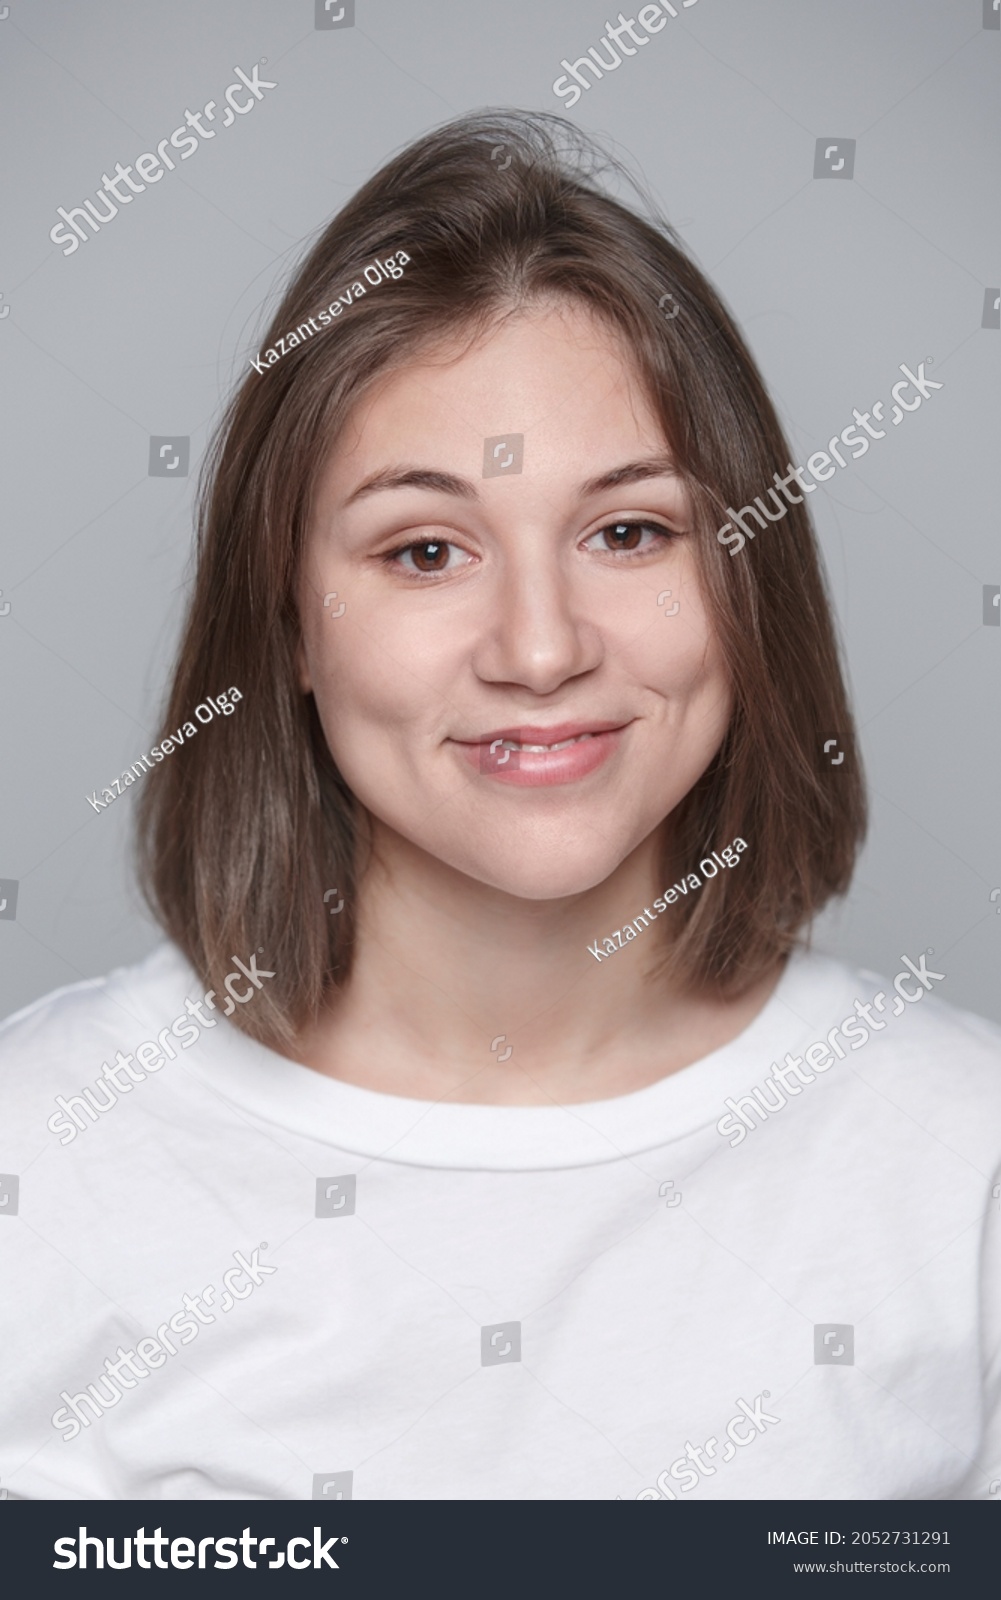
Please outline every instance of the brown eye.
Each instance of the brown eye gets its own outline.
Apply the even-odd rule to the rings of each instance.
[[[653,554],[665,548],[676,536],[670,529],[657,522],[641,520],[611,522],[585,539],[585,548],[595,552],[643,556]]]
[[[447,540],[423,540],[409,543],[388,552],[380,559],[395,572],[413,580],[455,576],[457,572],[471,564],[474,559],[462,546]]]
[[[449,545],[444,542],[429,542],[408,547],[416,570],[428,572],[443,570],[448,563]]]
[[[633,550],[639,545],[643,530],[640,524],[618,523],[601,530],[609,549],[616,550]]]

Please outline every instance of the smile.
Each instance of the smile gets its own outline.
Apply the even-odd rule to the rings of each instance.
[[[498,747],[514,751],[526,751],[534,753],[544,753],[566,749],[572,745],[594,737],[591,733],[585,733],[553,744],[535,744],[521,743],[507,739],[491,741],[491,750]]]
[[[465,761],[481,775],[503,784],[518,787],[547,787],[576,782],[595,772],[612,757],[628,724],[596,723],[587,726],[565,724],[549,728],[531,727],[498,729],[469,741],[453,741]]]

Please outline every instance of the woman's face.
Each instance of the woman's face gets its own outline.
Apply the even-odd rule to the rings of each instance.
[[[379,826],[473,879],[530,900],[574,895],[604,881],[669,814],[707,767],[723,738],[732,704],[723,662],[706,614],[687,530],[689,507],[662,434],[619,340],[583,309],[570,304],[521,312],[469,348],[441,350],[384,379],[357,405],[321,473],[301,584],[302,686],[313,691],[329,748],[348,785]]]

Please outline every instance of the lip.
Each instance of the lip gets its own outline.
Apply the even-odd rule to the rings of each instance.
[[[498,728],[483,734],[467,742],[474,747],[487,746],[495,740],[509,740],[530,744],[551,745],[586,734],[597,735],[621,729],[626,723],[613,721],[576,721],[543,726],[519,724]]]
[[[472,741],[453,740],[466,763],[481,775],[511,786],[553,786],[578,781],[596,771],[614,754],[628,723],[602,721],[553,724],[545,727],[523,725],[496,729]],[[554,745],[568,740],[579,740],[561,750],[536,751],[503,749],[502,741],[524,744]]]

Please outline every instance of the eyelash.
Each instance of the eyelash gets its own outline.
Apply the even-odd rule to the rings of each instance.
[[[648,519],[624,519],[615,519],[598,529],[585,540],[585,544],[615,528],[636,529],[643,531],[652,531],[658,535],[661,542],[640,550],[633,551],[605,549],[602,553],[610,555],[615,559],[640,559],[657,549],[661,549],[678,536],[675,531],[658,522]]]
[[[422,540],[409,542],[385,553],[380,559],[389,568],[395,567],[397,571],[402,573],[409,582],[433,582],[448,575],[448,568],[437,572],[422,572],[418,570],[408,570],[398,565],[398,558],[407,553],[431,546],[440,546],[450,550],[462,549],[454,541],[440,540]]]
[[[636,529],[655,532],[661,542],[639,550],[616,550],[606,547],[601,553],[609,556],[616,561],[642,559],[679,536],[676,532],[662,524],[648,519],[615,519],[588,535],[583,545],[615,528]],[[425,572],[404,569],[399,564],[399,558],[404,554],[430,546],[444,546],[450,550],[463,548],[454,541],[442,540],[410,541],[385,553],[380,559],[388,567],[394,567],[405,574],[407,581],[420,583],[437,581],[448,574],[448,568],[435,572]]]

